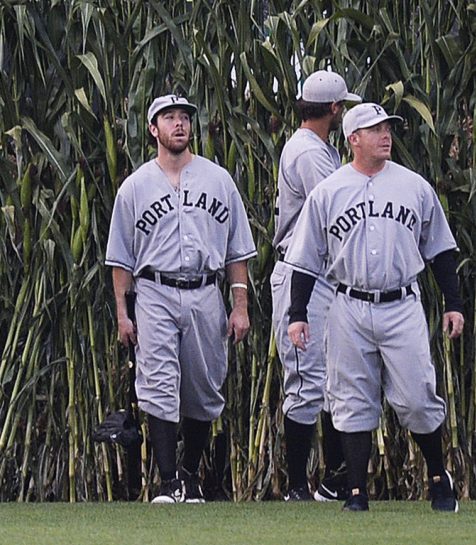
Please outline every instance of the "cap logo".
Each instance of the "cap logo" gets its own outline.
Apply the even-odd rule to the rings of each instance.
[[[381,107],[377,105],[373,105],[372,107],[373,107],[376,113],[376,115],[382,115],[383,109],[382,107],[381,109]]]

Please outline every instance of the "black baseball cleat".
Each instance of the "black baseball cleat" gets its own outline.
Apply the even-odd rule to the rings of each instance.
[[[349,492],[347,486],[347,474],[345,470],[332,473],[330,476],[324,478],[319,485],[314,495],[314,500],[324,502],[331,501],[343,501],[347,499],[349,495]]]
[[[359,489],[353,489],[352,493],[348,497],[343,507],[343,511],[369,511],[368,497],[365,493],[360,493]]]
[[[151,503],[157,504],[168,503],[180,503],[184,501],[184,497],[182,483],[180,479],[174,478],[176,479],[165,480],[161,482],[158,495],[154,497]]]
[[[182,479],[184,488],[184,497],[186,503],[205,503],[205,499],[202,490],[198,473],[189,473],[186,469],[182,468],[180,475]]]
[[[452,478],[449,472],[445,470],[445,474],[439,476],[435,476],[430,479],[430,488],[431,506],[434,511],[458,512],[459,506],[456,496]]]
[[[311,501],[313,498],[309,491],[307,484],[301,486],[289,489],[288,494],[284,497],[285,501]]]

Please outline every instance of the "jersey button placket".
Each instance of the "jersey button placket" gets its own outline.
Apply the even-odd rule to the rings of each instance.
[[[368,281],[370,286],[374,283],[376,266],[378,262],[375,258],[379,253],[377,243],[378,245],[378,233],[376,229],[375,220],[373,216],[367,217],[367,247],[369,255],[369,260],[367,266]],[[368,195],[367,197],[369,214],[370,212],[370,206],[375,204],[375,200],[374,183],[371,177],[367,183],[367,188]]]
[[[187,186],[186,175],[187,171],[186,170],[182,172],[180,184],[181,189],[180,210],[179,235],[180,250],[181,258],[181,269],[186,271],[188,269],[187,265],[190,260],[189,256],[187,254],[188,251],[187,246],[187,237],[183,233],[188,231],[188,216],[190,207],[188,205],[184,205],[184,195],[187,195],[189,193],[183,193],[188,189]]]
[[[184,270],[189,271],[192,269],[192,238],[190,235],[191,229],[190,227],[193,223],[192,217],[193,215],[193,206],[185,206],[180,227],[181,252],[182,256],[182,261]],[[193,198],[191,198],[189,188],[190,184],[188,179],[189,171],[185,170],[182,174],[182,186],[187,192],[189,201],[193,202]]]

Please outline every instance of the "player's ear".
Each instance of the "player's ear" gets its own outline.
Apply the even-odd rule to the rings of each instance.
[[[158,136],[158,129],[156,125],[152,123],[150,124],[149,125],[149,131],[154,138],[157,138]]]
[[[348,136],[348,141],[350,145],[354,145],[358,144],[358,139],[359,141],[358,135],[357,133],[353,133]]]
[[[332,102],[330,106],[331,113],[334,115],[338,114],[343,108],[344,104],[343,100],[338,102]]]

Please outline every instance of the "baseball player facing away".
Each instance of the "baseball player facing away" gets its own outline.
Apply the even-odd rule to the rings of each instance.
[[[310,75],[303,84],[302,97],[296,104],[301,118],[300,126],[283,148],[280,160],[278,179],[278,196],[275,221],[276,231],[273,244],[279,254],[271,278],[273,309],[272,317],[279,356],[284,368],[284,422],[289,485],[285,499],[294,501],[311,500],[307,479],[306,468],[318,414],[323,407],[326,372],[323,345],[324,318],[333,295],[333,289],[325,277],[320,277],[313,289],[309,314],[309,326],[312,331],[312,336],[306,351],[295,349],[288,336],[290,296],[292,269],[283,259],[305,200],[314,187],[341,166],[339,153],[329,142],[329,134],[340,126],[345,102],[361,102],[360,96],[349,93],[342,77],[334,72],[321,70]],[[342,470],[343,456],[339,434],[332,424],[329,412],[323,410],[322,415],[324,445],[325,475],[314,496],[318,500],[338,500],[347,495],[345,474]]]
[[[113,267],[112,271],[120,342],[126,345],[130,342],[135,343],[137,366],[136,389],[140,408],[148,414],[150,439],[161,478],[160,491],[153,503],[204,502],[198,474],[200,457],[207,442],[211,422],[221,414],[224,404],[221,390],[227,371],[227,337],[233,336],[234,343],[241,341],[249,330],[247,303],[247,259],[257,255],[246,213],[239,193],[230,175],[222,168],[206,159],[192,154],[189,148],[191,116],[198,109],[184,97],[168,95],[155,98],[148,111],[149,131],[157,141],[158,154],[128,177],[120,187],[114,204],[105,263]],[[233,306],[228,322],[218,280],[226,274],[232,292]],[[127,315],[124,294],[134,286],[136,293],[136,329]],[[183,466],[177,475],[176,458],[177,427],[181,417],[184,442]]]
[[[324,273],[337,287],[327,318],[326,339],[328,374],[327,388],[334,425],[341,431],[350,493],[343,509],[351,511],[368,511],[366,477],[371,445],[371,431],[378,426],[381,409],[380,398],[381,388],[398,416],[401,425],[408,428],[421,449],[427,464],[432,508],[439,511],[457,511],[458,506],[451,477],[444,467],[441,440],[441,426],[445,416],[445,403],[436,393],[436,377],[431,359],[426,318],[421,304],[417,277],[428,262],[445,298],[443,329],[454,340],[463,330],[462,304],[459,296],[454,253],[457,248],[438,198],[430,184],[419,175],[390,160],[392,143],[391,123],[403,118],[389,115],[378,104],[366,103],[354,107],[343,118],[343,132],[353,151],[353,161],[339,169],[312,191],[299,218],[285,259],[295,270],[292,279],[289,335],[293,343],[303,351],[312,331],[302,316],[305,312],[314,280]]]

